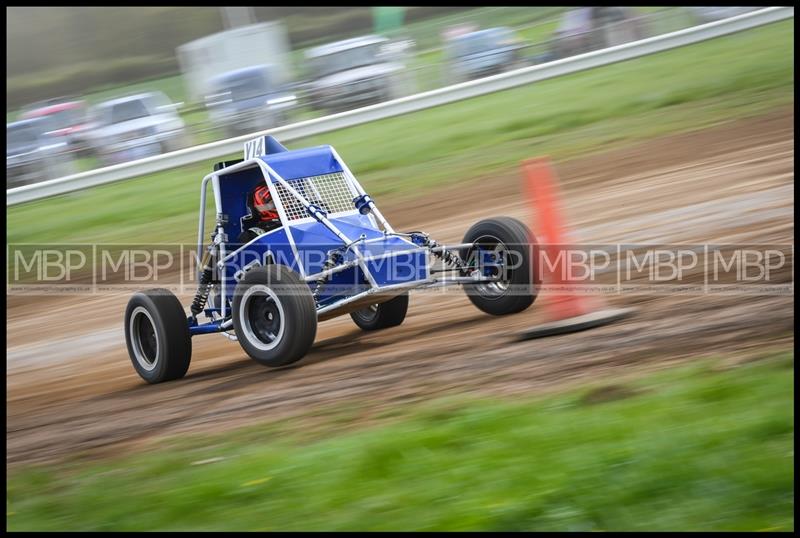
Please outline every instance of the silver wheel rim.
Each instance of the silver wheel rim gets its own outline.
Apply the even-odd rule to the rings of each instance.
[[[358,317],[367,322],[371,321],[377,317],[379,304],[373,304],[354,312]]]
[[[510,274],[504,265],[504,270],[509,278],[492,282],[476,284],[475,288],[481,295],[489,299],[495,299],[501,297],[508,291],[510,283]],[[496,259],[503,259],[507,264],[508,256],[508,250],[505,244],[496,237],[489,235],[483,235],[473,242],[478,245],[488,240],[495,244],[492,250]]]
[[[285,314],[281,303],[274,291],[264,285],[259,284],[249,287],[244,293],[240,304],[239,313],[243,333],[248,342],[260,350],[267,351],[275,348],[281,341],[285,331]],[[256,328],[251,317],[254,308],[258,308],[256,301],[262,301],[274,305],[274,309],[270,308],[265,309],[274,316],[277,311],[277,322],[273,331],[269,333],[272,337],[264,339],[265,331]],[[268,322],[273,322],[274,318],[270,318]]]
[[[142,306],[138,306],[133,311],[130,318],[129,327],[129,332],[135,357],[139,365],[146,371],[152,371],[156,366],[158,362],[158,352],[160,345],[158,338],[158,332],[152,316],[148,310]],[[147,322],[152,330],[153,339],[143,339],[143,332],[148,333]],[[154,339],[154,347],[152,341]]]

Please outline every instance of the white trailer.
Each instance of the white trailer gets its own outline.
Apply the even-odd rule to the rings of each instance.
[[[270,64],[275,66],[276,82],[280,84],[288,83],[292,78],[289,54],[290,50],[286,29],[280,22],[275,21],[239,27],[198,39],[180,46],[176,50],[189,100],[200,103],[208,93],[207,85],[214,76],[229,71],[261,64]]]

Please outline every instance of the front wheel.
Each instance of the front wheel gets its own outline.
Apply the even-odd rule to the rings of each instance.
[[[465,292],[472,303],[483,312],[493,315],[505,315],[520,312],[529,307],[535,300],[541,283],[536,265],[537,242],[524,223],[509,217],[500,217],[481,221],[472,226],[464,236],[463,243],[472,243],[471,247],[464,248],[461,253],[462,258],[485,272],[484,276],[492,276],[498,279],[492,282],[464,285]]]
[[[268,265],[250,269],[236,286],[232,303],[233,324],[238,341],[250,357],[261,364],[271,367],[284,366],[300,360],[309,350],[315,338],[317,326],[317,320],[315,303],[309,287],[295,272],[283,265]]]
[[[351,312],[351,317],[358,327],[366,331],[370,331],[383,329],[400,325],[404,320],[407,313],[409,301],[409,294],[405,293],[383,303],[372,305],[357,311]]]
[[[183,377],[187,371],[190,363],[192,349],[187,317],[178,299],[166,289],[153,289],[137,293],[131,298],[127,306],[125,316],[125,334],[127,347],[134,369],[147,382],[153,384],[176,379]]]

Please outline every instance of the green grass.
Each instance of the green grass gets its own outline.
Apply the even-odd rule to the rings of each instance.
[[[397,195],[418,194],[448,183],[469,181],[496,174],[514,173],[520,159],[547,154],[559,161],[665,134],[712,126],[731,119],[752,116],[794,102],[792,21],[786,21],[690,46],[397,117],[371,123],[288,144],[292,148],[325,143],[333,145],[377,201]],[[192,240],[195,230],[200,179],[214,164],[207,162],[9,208],[7,240],[13,243],[51,242],[148,241],[176,242]]]
[[[197,436],[164,443],[147,453],[100,462],[73,462],[11,472],[7,480],[7,529],[12,530],[531,530],[543,531],[622,530],[793,530],[793,355],[789,352],[746,365],[724,370],[711,361],[701,361],[688,368],[672,369],[627,385],[605,386],[542,398],[517,398],[514,402],[458,397],[445,398],[407,411],[394,409],[380,425],[359,429],[342,421],[354,410],[332,413],[323,432],[292,421],[247,429],[221,436]],[[193,463],[220,457],[225,459],[201,465]]]

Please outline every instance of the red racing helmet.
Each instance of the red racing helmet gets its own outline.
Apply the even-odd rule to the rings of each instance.
[[[262,221],[273,220],[280,218],[268,187],[266,185],[262,185],[253,190],[251,199],[254,212],[254,216],[258,216]]]

